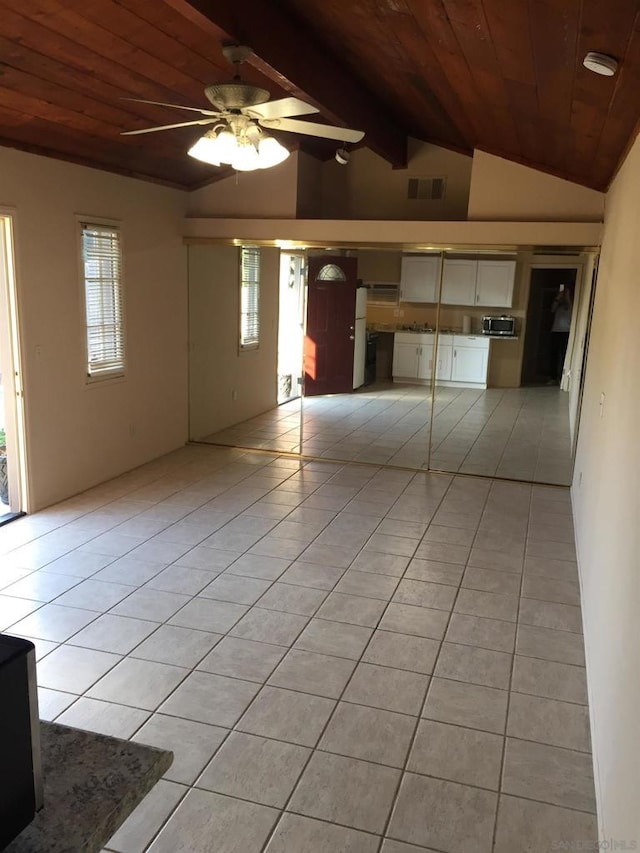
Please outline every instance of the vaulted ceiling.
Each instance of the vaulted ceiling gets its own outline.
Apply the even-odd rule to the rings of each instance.
[[[146,136],[122,137],[121,131],[181,121],[172,110],[122,99],[141,98],[206,107],[204,85],[230,80],[232,70],[220,51],[223,43],[238,42],[250,45],[256,54],[242,69],[243,79],[268,89],[274,99],[291,93],[318,106],[321,120],[365,130],[365,144],[398,168],[406,164],[406,140],[409,135],[470,154],[476,147],[598,189],[606,188],[636,132],[640,111],[640,8],[637,0],[419,0],[47,0],[30,0],[22,4],[0,0],[0,143],[185,188],[197,186],[224,173],[186,157],[186,150],[203,129],[183,128]],[[598,77],[581,66],[584,55],[592,49],[611,55],[621,62],[616,78]],[[303,141],[302,145],[318,156],[331,156],[337,144]],[[281,134],[280,139],[291,148],[301,142],[293,134]]]

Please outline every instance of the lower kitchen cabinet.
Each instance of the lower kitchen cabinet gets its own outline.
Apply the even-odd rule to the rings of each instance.
[[[472,336],[454,336],[453,343],[453,353],[451,377],[452,382],[480,384],[486,387],[488,366],[489,346],[489,339]]]
[[[464,387],[479,387],[486,388],[488,367],[489,339],[476,336],[442,335],[438,342],[436,370],[436,384]],[[406,334],[399,333],[395,335],[393,362],[393,381],[407,381],[414,380],[425,383],[431,380],[433,369],[434,335]]]

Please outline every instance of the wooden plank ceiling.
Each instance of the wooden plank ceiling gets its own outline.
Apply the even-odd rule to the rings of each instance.
[[[221,53],[221,44],[235,41],[249,44],[257,55],[242,68],[243,79],[268,89],[274,99],[293,93],[321,108],[320,120],[365,129],[365,143],[395,166],[403,166],[408,134],[470,155],[476,147],[598,189],[606,188],[635,134],[640,114],[640,12],[638,0],[423,0],[79,0],[32,0],[22,4],[0,0],[0,143],[189,189],[226,173],[186,157],[186,149],[203,131],[196,127],[137,137],[121,137],[121,131],[183,120],[184,115],[165,108],[132,103],[122,98],[137,97],[205,107],[204,86],[229,80],[233,72]],[[617,77],[600,77],[584,69],[581,61],[589,49],[607,53],[621,61]],[[319,156],[331,156],[337,144],[320,142],[307,149]],[[301,142],[293,134],[279,136],[290,149]]]

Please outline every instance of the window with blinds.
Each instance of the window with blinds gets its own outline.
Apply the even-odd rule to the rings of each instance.
[[[110,377],[123,374],[125,366],[124,318],[123,305],[121,236],[119,229],[112,226],[85,223],[81,223],[81,245],[85,294],[87,357],[87,375],[93,379]]]
[[[260,248],[241,248],[240,311],[240,350],[254,349],[259,346],[260,327],[259,318],[260,284]]]

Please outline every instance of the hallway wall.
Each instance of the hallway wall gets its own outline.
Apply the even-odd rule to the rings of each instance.
[[[637,139],[606,198],[605,229],[599,271],[572,494],[581,577],[594,752],[601,838],[640,843],[640,819],[637,800],[640,787],[640,444],[638,433],[640,421],[640,337],[638,330],[640,303],[637,256],[640,231],[640,143]]]

